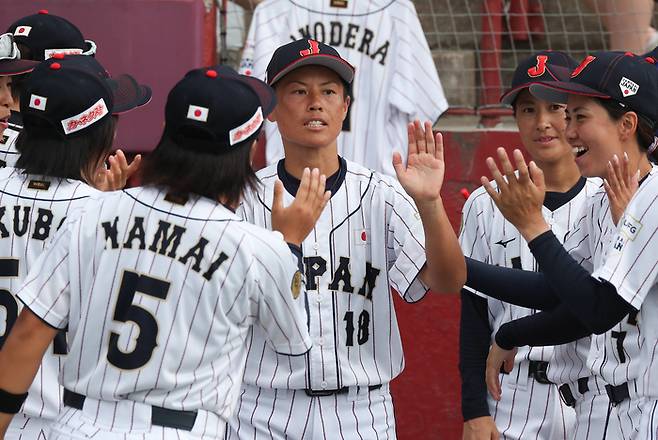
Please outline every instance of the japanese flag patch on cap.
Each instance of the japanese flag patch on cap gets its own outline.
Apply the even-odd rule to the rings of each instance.
[[[33,27],[29,26],[19,26],[14,30],[14,35],[23,36],[28,37]]]
[[[30,107],[39,110],[44,111],[46,110],[47,98],[45,97],[34,94],[32,94],[30,98],[29,108]]]
[[[204,107],[193,105],[189,105],[187,114],[187,118],[193,120],[204,122],[207,122],[209,109]]]

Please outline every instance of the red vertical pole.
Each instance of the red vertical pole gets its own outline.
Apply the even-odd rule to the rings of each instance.
[[[209,66],[217,64],[217,43],[216,32],[217,26],[216,9],[216,5],[214,1],[210,2],[205,2],[205,12],[203,26],[203,49],[202,58],[204,66]]]
[[[527,41],[529,38],[529,26],[528,22],[529,0],[512,0],[510,6],[509,14],[510,16],[510,31],[512,38],[516,41]]]
[[[494,105],[498,103],[502,88],[500,70],[500,52],[502,41],[502,35],[503,25],[502,21],[503,13],[503,4],[502,0],[485,0],[483,3],[482,26],[482,33],[480,45],[480,59],[482,86],[480,94],[480,106]],[[495,125],[498,121],[498,117],[491,118],[483,116],[481,122],[482,125],[487,127]]]

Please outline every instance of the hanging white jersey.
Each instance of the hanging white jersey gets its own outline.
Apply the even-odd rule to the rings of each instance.
[[[633,318],[634,325],[619,329],[617,325],[611,330],[597,338],[598,344],[592,347],[593,367],[600,369],[606,381],[615,385],[629,382],[630,392],[654,399],[658,398],[658,321],[656,320],[658,308],[658,253],[655,246],[655,240],[658,235],[658,220],[656,216],[656,207],[658,207],[658,166],[653,166],[651,173],[641,185],[627,207],[602,262],[594,272],[593,276],[608,281],[614,286],[621,297],[639,311]],[[620,347],[623,342],[623,351]]]
[[[267,66],[276,48],[291,41],[304,38],[317,40],[335,48],[343,58],[356,68],[353,86],[353,101],[338,142],[338,153],[347,159],[383,173],[395,176],[391,161],[393,151],[400,151],[404,158],[407,153],[407,124],[414,119],[436,121],[448,106],[427,41],[412,1],[408,0],[265,0],[256,7],[243,52],[240,73],[265,79]],[[267,164],[273,164],[283,157],[282,142],[275,123],[268,122],[265,129],[267,141],[266,154]]]
[[[23,174],[22,170],[11,168],[2,168],[0,172],[0,330],[0,348],[24,305],[14,295],[25,279],[28,272],[67,216],[80,209],[88,199],[98,191],[79,181]],[[29,394],[20,413],[33,417],[53,419],[59,414],[62,404],[61,389],[57,382],[61,359],[67,353],[66,335],[63,331],[56,338],[45,354],[40,368],[29,390]]]
[[[466,202],[463,209],[463,223],[460,235],[460,242],[464,254],[476,260],[495,265],[533,271],[538,271],[537,264],[526,242],[516,228],[505,219],[483,187],[478,187]],[[569,232],[575,228],[581,211],[589,197],[596,191],[600,184],[599,179],[583,179],[576,191],[568,201],[552,211],[544,206],[542,212],[545,219],[558,239],[562,241]],[[535,314],[536,310],[517,306],[483,295],[487,300],[490,324],[492,331],[492,341],[499,328],[507,322]],[[519,347],[516,357],[517,362],[525,360],[549,361],[549,379],[553,369],[553,347],[526,347]]]
[[[225,207],[207,198],[175,196],[155,187],[144,187],[106,194],[89,201],[81,215],[67,222],[35,265],[18,295],[28,308],[52,326],[69,329],[69,353],[63,364],[61,382],[65,388],[93,399],[110,401],[127,400],[178,410],[202,409],[216,413],[226,420],[233,412],[243,372],[248,331],[253,324],[260,327],[274,351],[302,356],[310,347],[304,301],[294,299],[300,292],[300,276],[295,259],[279,233],[267,231],[242,221]]]
[[[249,341],[249,352],[244,380],[247,384],[270,388],[336,390],[348,386],[386,384],[403,370],[404,362],[400,335],[391,293],[392,287],[408,302],[419,301],[428,289],[417,276],[425,264],[424,234],[419,214],[415,205],[396,180],[340,158],[340,170],[329,179],[327,186],[332,192],[332,196],[312,231],[302,244],[306,274],[306,293],[309,305],[309,326],[314,345],[306,356],[293,358],[277,355],[265,342],[265,335],[261,329],[255,327]],[[295,179],[287,174],[282,161],[257,172],[262,184],[257,191],[246,194],[239,212],[250,222],[270,228],[274,183],[278,177],[285,185],[284,205],[290,204],[297,189]]]

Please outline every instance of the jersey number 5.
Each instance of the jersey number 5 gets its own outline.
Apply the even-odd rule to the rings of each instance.
[[[170,283],[168,282],[126,270],[123,275],[113,316],[114,320],[123,323],[129,321],[133,322],[140,328],[132,351],[128,352],[122,351],[118,344],[120,335],[115,332],[110,332],[109,347],[107,357],[109,363],[119,368],[127,370],[142,368],[149,361],[157,344],[158,324],[154,316],[147,310],[133,303],[136,292],[163,300],[167,298]]]

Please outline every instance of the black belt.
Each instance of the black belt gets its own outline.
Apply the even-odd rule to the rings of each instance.
[[[552,384],[552,382],[548,379],[547,375],[547,371],[549,363],[546,361],[541,361],[529,360],[528,377],[532,377],[536,382],[543,384]],[[510,374],[504,370],[502,365],[500,372],[504,374]]]
[[[194,425],[197,415],[197,411],[190,411],[174,410],[156,406],[151,406],[152,413],[151,420],[152,425],[184,430],[191,431]],[[77,409],[82,410],[86,396],[64,389],[63,400],[64,404]]]
[[[571,407],[575,407],[576,401],[574,394],[571,389],[570,385],[565,383],[558,388],[559,393],[562,400],[565,404]],[[589,391],[588,380],[589,382],[589,377],[582,377],[577,380],[578,388],[578,392],[582,395]]]
[[[616,386],[610,385],[606,385],[605,388],[612,405],[617,405],[625,400],[630,398],[629,388],[628,387],[628,383],[624,383]]]
[[[336,390],[318,390],[306,389],[304,390],[307,395],[311,397],[318,397],[334,395],[345,394],[349,392],[349,387],[343,387]],[[370,385],[367,387],[369,392],[381,388],[383,384],[378,384],[374,385]],[[358,386],[359,389],[366,387],[364,386]]]

